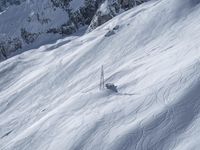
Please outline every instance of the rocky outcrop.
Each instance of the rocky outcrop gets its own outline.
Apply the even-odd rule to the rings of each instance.
[[[97,11],[97,12],[93,18],[93,20],[91,22],[90,26],[89,26],[87,31],[89,32],[93,30],[104,23],[111,19],[121,12],[125,11],[136,6],[141,4],[149,0],[105,0],[103,4],[101,6]]]
[[[22,48],[22,41],[20,39],[16,38],[12,39],[10,39],[2,40],[0,43],[0,60],[4,60],[7,59],[10,54],[15,52],[17,50]]]
[[[23,28],[21,30],[21,37],[26,44],[30,44],[34,42],[35,40],[36,38],[37,40],[37,36],[38,37],[40,33],[31,33],[25,30],[27,29]]]
[[[46,33],[60,34],[64,36],[65,35],[69,35],[75,32],[76,32],[77,28],[76,27],[73,23],[67,22],[69,23],[64,24],[57,28],[52,28],[48,29]]]

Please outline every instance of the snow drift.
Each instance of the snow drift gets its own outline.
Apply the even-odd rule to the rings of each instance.
[[[186,150],[190,149],[198,150],[200,146],[199,142],[200,138],[200,118],[200,79],[200,25],[200,10],[199,1],[189,0],[185,1],[177,0],[157,0],[141,5],[114,18],[92,32],[80,37],[68,37],[53,44],[45,45],[37,49],[26,52],[0,63],[0,146],[2,150],[78,150],[82,149],[87,150],[159,150],[163,149]],[[100,68],[104,64],[106,82],[115,83],[119,88],[118,94],[105,90],[99,92]]]

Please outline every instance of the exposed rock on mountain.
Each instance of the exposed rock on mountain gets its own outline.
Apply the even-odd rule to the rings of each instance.
[[[109,20],[114,17],[121,12],[125,11],[136,6],[141,4],[149,0],[106,0],[97,11],[97,12],[93,18],[93,19],[88,29],[88,31],[94,30],[97,27],[101,25]]]
[[[5,59],[5,55],[10,57],[11,56],[24,51],[28,49],[37,47],[49,41],[55,40],[64,36],[69,35],[74,33],[81,28],[89,26],[88,31],[90,31],[109,20],[121,12],[129,9],[144,2],[146,0],[2,0],[0,3],[0,60]]]

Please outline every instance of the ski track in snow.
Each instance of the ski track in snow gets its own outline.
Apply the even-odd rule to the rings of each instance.
[[[69,37],[54,44],[43,46],[37,49],[31,50],[0,63],[0,150],[7,150],[100,150],[189,150],[187,149],[198,150],[200,146],[199,142],[200,138],[199,118],[200,112],[200,50],[200,30],[199,21],[200,5],[191,5],[191,1],[158,0],[146,3],[129,11],[125,12],[109,21],[92,32],[79,37]],[[119,88],[119,93],[113,93],[107,90],[99,91],[100,68],[102,64],[105,69],[105,81],[115,83]],[[112,29],[118,24],[120,26],[111,36],[104,36]]]

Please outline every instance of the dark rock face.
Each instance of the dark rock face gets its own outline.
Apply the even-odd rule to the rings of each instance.
[[[20,39],[16,38],[12,39],[8,39],[1,42],[0,43],[0,60],[3,59],[1,60],[7,59],[10,54],[10,53],[14,52],[18,49],[21,49],[22,47],[22,41]]]
[[[35,40],[35,38],[36,40],[39,35],[39,33],[31,33],[25,30],[27,29],[23,28],[21,30],[21,36],[25,43],[29,44],[34,42]]]
[[[69,3],[69,2],[73,0],[51,0],[51,1],[55,7],[60,7],[66,10],[68,9]]]
[[[105,1],[106,0],[84,0],[84,5],[79,8],[79,9],[74,11],[71,7],[70,9],[70,2],[74,0],[51,0],[51,1],[55,7],[58,7],[63,9],[68,13],[70,20],[66,23],[70,26],[71,26],[70,22],[74,24],[76,27],[85,25],[89,25],[90,24],[92,19],[95,14],[101,3]]]
[[[121,6],[121,8],[125,10],[128,9],[132,8],[133,7],[141,4],[147,1],[148,0],[118,0],[118,2]]]
[[[69,35],[75,32],[77,31],[75,30],[77,30],[75,25],[72,23],[67,23],[69,24],[64,24],[57,28],[50,28],[49,31],[48,29],[46,33],[60,34],[64,36],[65,35]]]

